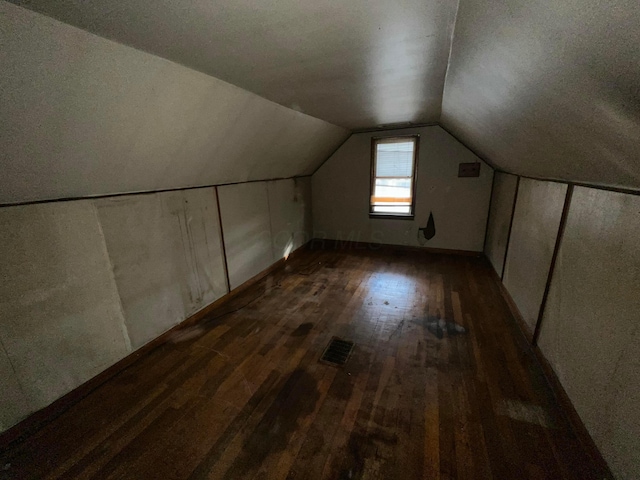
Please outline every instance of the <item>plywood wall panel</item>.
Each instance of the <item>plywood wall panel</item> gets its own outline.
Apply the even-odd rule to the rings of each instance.
[[[0,284],[0,337],[28,402],[30,410],[42,408],[122,358],[131,350],[102,234],[92,201],[80,201],[4,208],[0,209],[0,244],[2,248],[0,259],[0,270],[2,277]]]
[[[588,430],[615,474],[621,479],[635,479],[640,469],[640,338],[640,215],[640,196],[576,187],[573,196],[549,294],[539,341],[540,348],[553,367]]]
[[[271,230],[271,219],[269,207],[269,198],[266,181],[223,186],[218,188],[226,254],[231,288],[235,288],[272,265],[276,260],[273,254],[273,246]]]
[[[504,273],[504,284],[515,302],[532,334],[535,328],[548,276],[561,218],[567,189],[567,184],[540,181],[522,178],[520,182]]]
[[[130,195],[96,200],[97,207],[133,347],[138,348],[226,293],[226,283],[215,194],[215,188],[198,189],[140,195]]]
[[[489,218],[484,249],[486,255],[492,264],[496,272],[501,276],[502,273],[509,235],[514,202],[518,180],[517,176],[496,171],[494,180]]]

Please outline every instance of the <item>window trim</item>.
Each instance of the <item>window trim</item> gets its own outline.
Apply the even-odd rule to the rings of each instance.
[[[413,220],[415,216],[416,190],[418,170],[420,134],[409,134],[405,135],[381,136],[371,137],[370,179],[369,210],[369,218],[405,220]],[[372,211],[372,207],[371,200],[373,196],[375,183],[375,170],[376,148],[378,141],[383,140],[394,140],[396,139],[415,139],[414,157],[413,161],[412,190],[412,200],[409,214],[377,213]]]

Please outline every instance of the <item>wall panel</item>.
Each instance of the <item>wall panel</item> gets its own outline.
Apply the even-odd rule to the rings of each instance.
[[[562,183],[546,182],[521,178],[518,193],[504,274],[504,284],[515,302],[532,334],[535,328],[547,280],[563,209],[567,185]]]
[[[273,256],[274,260],[286,257],[301,244],[301,238],[304,231],[305,207],[305,200],[303,191],[294,179],[267,182],[269,201],[270,219],[273,247]]]
[[[92,200],[4,208],[0,209],[0,270],[2,277],[0,284],[0,337],[29,405],[20,412],[25,414],[45,406],[94,376],[126,355],[130,350],[129,341],[103,237]]]
[[[509,235],[509,231],[513,209],[513,203],[516,192],[518,180],[517,176],[496,171],[495,175],[491,202],[491,206],[484,249],[486,255],[492,264],[498,275],[502,274]]]
[[[226,283],[214,187],[140,195],[130,195],[96,200],[97,207],[133,347],[138,348],[226,293]]]
[[[233,185],[221,186],[218,190],[224,235],[225,248],[231,289],[235,288],[262,271],[274,263],[273,246],[271,231],[271,222],[268,191],[266,181]]]
[[[539,341],[540,348],[551,364],[594,440],[619,479],[635,479],[640,469],[640,346],[640,243],[640,196],[576,187],[573,196],[549,294]]]

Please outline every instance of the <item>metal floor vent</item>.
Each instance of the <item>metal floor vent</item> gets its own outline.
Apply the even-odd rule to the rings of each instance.
[[[345,364],[348,360],[352,352],[354,346],[354,342],[344,340],[337,337],[332,337],[331,341],[324,351],[324,352],[320,360],[327,363],[340,366]]]

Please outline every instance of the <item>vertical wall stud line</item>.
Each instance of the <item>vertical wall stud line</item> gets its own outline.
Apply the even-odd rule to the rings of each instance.
[[[539,310],[538,316],[532,340],[532,345],[536,346],[540,333],[547,301],[558,255],[561,244],[563,238],[569,211],[573,193],[574,185],[569,183],[568,185],[562,213],[550,266],[543,296]]]
[[[493,174],[491,187],[490,194],[490,199],[488,208],[487,217],[485,228],[485,232],[483,244],[483,252],[486,252],[486,248],[488,233],[489,224],[491,216],[491,211],[493,200],[493,196],[496,178],[498,172],[495,170],[493,170]]]
[[[517,176],[516,190],[515,191],[512,208],[510,222],[508,232],[507,241],[505,249],[504,257],[501,275],[500,277],[503,282],[504,280],[505,270],[507,261],[509,246],[511,240],[511,236],[514,219],[517,201],[519,190],[520,181],[521,177]]]
[[[222,219],[220,205],[218,188],[216,185],[214,188],[215,192],[217,209],[219,224],[220,239],[221,243],[223,258],[224,262],[225,276],[227,288],[227,293],[231,292],[227,259],[226,249],[224,236]]]

